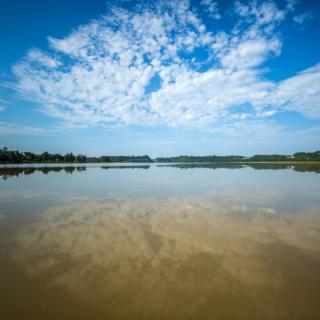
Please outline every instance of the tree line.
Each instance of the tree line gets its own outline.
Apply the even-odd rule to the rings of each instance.
[[[56,153],[53,154],[46,151],[40,154],[36,154],[31,152],[24,152],[9,150],[5,147],[0,150],[0,163],[84,163],[88,162],[92,163],[99,162],[103,163],[108,162],[152,162],[152,159],[148,155],[140,156],[105,156],[105,155],[98,157],[88,157],[82,154],[75,155],[71,152],[67,153],[63,155]]]
[[[251,157],[247,157],[238,155],[233,155],[219,156],[215,155],[203,156],[194,156],[182,155],[175,157],[159,157],[155,159],[151,159],[148,155],[138,156],[108,156],[104,155],[99,157],[91,157],[81,154],[75,155],[71,152],[62,155],[57,153],[52,154],[46,151],[40,154],[29,152],[12,151],[5,148],[0,149],[0,163],[94,163],[99,162],[103,163],[110,162],[118,162],[149,163],[153,162],[164,163],[210,163],[243,162],[274,162],[309,161],[320,161],[320,151],[310,152],[298,152],[291,155],[271,154],[273,155],[255,155]]]
[[[218,156],[214,155],[210,156],[193,156],[183,155],[176,157],[162,157],[154,159],[156,162],[165,163],[202,163],[215,163],[238,162],[277,162],[282,161],[286,162],[291,161],[320,161],[320,151],[316,151],[314,152],[299,152],[292,155],[281,155],[277,154],[265,155],[255,155],[251,157],[248,157],[236,155]]]

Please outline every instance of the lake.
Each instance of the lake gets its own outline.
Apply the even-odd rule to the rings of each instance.
[[[221,164],[113,164],[39,165],[0,166],[0,319],[226,319],[320,319],[319,295],[320,289],[320,169],[318,165]]]

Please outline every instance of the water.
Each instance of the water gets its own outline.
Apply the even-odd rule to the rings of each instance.
[[[81,164],[73,166],[54,165],[4,166],[0,168],[0,291],[0,319],[320,319],[319,297],[320,287],[320,171],[318,166],[299,166],[256,164],[251,166],[235,165],[184,164],[168,165]]]

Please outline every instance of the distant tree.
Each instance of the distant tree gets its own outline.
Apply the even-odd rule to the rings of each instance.
[[[320,159],[320,151],[315,151],[317,152],[299,152],[294,154],[293,156],[295,160],[304,161],[319,161]]]
[[[110,162],[110,158],[107,156],[102,156],[99,158],[99,162]]]
[[[49,153],[46,151],[44,152],[40,155],[40,158],[41,162],[48,162],[49,160]]]
[[[35,160],[36,159],[36,155],[30,152],[24,152],[23,155],[23,161],[31,162]]]
[[[75,157],[72,152],[71,153],[67,153],[64,157],[64,161],[67,162],[73,162],[75,161]]]
[[[81,162],[79,163],[86,162],[86,156],[81,154],[80,154],[76,156],[76,162]]]
[[[60,162],[64,161],[64,156],[61,155],[56,153],[56,154],[53,155],[53,160],[56,162]]]

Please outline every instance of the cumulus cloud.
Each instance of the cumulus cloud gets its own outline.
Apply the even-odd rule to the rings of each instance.
[[[273,92],[270,102],[271,104],[280,106],[282,110],[296,111],[301,113],[310,118],[316,119],[320,119],[320,111],[319,107],[320,103],[320,90],[319,86],[320,82],[320,64],[317,65],[302,72],[295,76],[280,82]]]
[[[240,16],[245,19],[247,23],[253,22],[259,25],[267,25],[271,23],[276,23],[284,19],[286,12],[285,10],[280,10],[275,2],[271,1],[260,2],[256,1],[245,1],[247,2],[235,1],[235,12]]]
[[[58,67],[58,66],[62,64],[57,59],[46,54],[42,52],[38,49],[30,49],[28,53],[26,59],[27,57],[27,61],[31,63],[35,63],[35,65],[38,65],[42,67],[46,67],[49,68],[49,69]]]
[[[268,58],[281,54],[282,43],[276,29],[279,25],[294,8],[292,0],[281,10],[274,1],[261,2],[253,1],[244,3],[235,1],[234,14],[238,21],[229,33],[219,30],[212,30],[202,22],[200,13],[185,0],[145,4],[129,11],[112,5],[108,13],[101,17],[77,28],[64,38],[60,39],[49,37],[49,50],[45,52],[38,49],[31,49],[24,59],[14,66],[13,71],[17,80],[15,87],[25,98],[39,103],[41,111],[74,126],[160,125],[205,128],[217,128],[220,122],[230,121],[232,113],[245,104],[250,105],[253,111],[250,117],[239,111],[239,119],[247,121],[269,116],[280,110],[295,110],[307,117],[320,118],[320,112],[316,107],[320,91],[319,82],[309,83],[319,78],[319,67],[312,68],[279,83],[265,79],[263,67]],[[202,0],[202,7],[217,19],[219,14],[216,1]]]
[[[211,18],[218,20],[222,17],[221,16],[219,13],[218,7],[218,3],[214,1],[210,0],[201,0],[201,4],[204,8],[204,10],[208,13]]]

